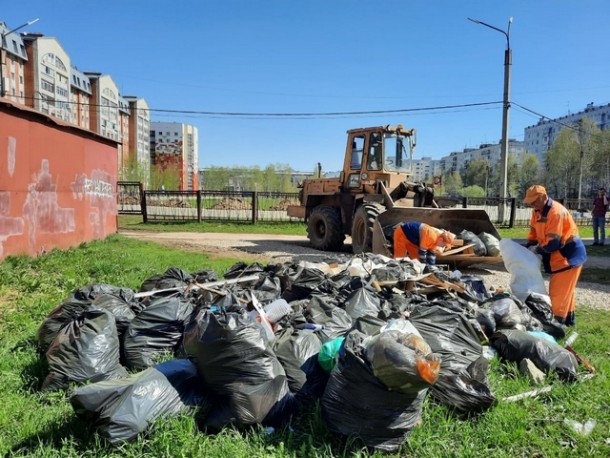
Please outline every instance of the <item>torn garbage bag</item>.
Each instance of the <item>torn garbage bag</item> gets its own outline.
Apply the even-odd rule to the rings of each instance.
[[[321,401],[322,417],[331,430],[350,437],[355,436],[361,438],[368,447],[390,452],[395,451],[406,441],[408,436],[420,420],[423,402],[428,390],[424,389],[405,393],[391,390],[375,376],[366,357],[363,342],[365,336],[357,331],[352,331],[347,336],[336,365],[332,372]],[[376,353],[373,348],[369,351]]]
[[[410,393],[424,389],[435,383],[439,375],[441,363],[440,358],[432,353],[430,348],[421,337],[414,333],[409,334],[396,330],[386,330],[366,340],[365,345],[365,358],[370,362],[373,373],[381,382],[391,390],[403,393]]]
[[[464,412],[482,412],[494,404],[495,398],[489,388],[485,377],[481,376],[480,371],[474,371],[474,367],[468,368],[483,355],[483,349],[480,343],[477,331],[464,312],[459,311],[456,307],[447,307],[439,305],[422,305],[414,308],[410,318],[413,324],[434,353],[439,354],[441,358],[441,372],[430,392],[433,397],[445,406]],[[486,365],[483,369],[488,370]]]
[[[183,344],[186,354],[193,358],[202,377],[213,392],[223,398],[230,415],[225,416],[227,421],[239,426],[262,424],[274,426],[288,420],[294,406],[294,399],[289,390],[285,371],[272,349],[260,324],[243,313],[227,313],[215,314],[203,309],[189,322],[185,331]]]
[[[74,318],[61,329],[47,350],[46,355],[49,365],[49,372],[42,385],[43,390],[67,389],[70,383],[83,383],[89,381],[98,381],[126,376],[127,372],[120,363],[120,354],[119,341],[114,317],[111,313],[103,310],[89,310]]]
[[[545,371],[554,370],[561,380],[572,381],[576,379],[578,362],[572,353],[559,345],[520,330],[500,330],[493,335],[490,343],[497,351],[499,356],[505,360],[518,363],[525,358],[529,359],[541,370]]]
[[[119,445],[123,442],[135,439],[139,433],[144,432],[154,420],[183,412],[190,408],[205,409],[208,404],[207,398],[202,388],[203,384],[194,364],[187,359],[168,361],[123,379],[100,382],[81,387],[71,393],[70,402],[78,418],[93,426],[100,435],[114,445]]]

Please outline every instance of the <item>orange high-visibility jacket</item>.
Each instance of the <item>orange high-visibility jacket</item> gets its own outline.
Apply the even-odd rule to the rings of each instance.
[[[442,252],[437,244],[440,237],[443,231],[427,224],[418,222],[407,222],[397,227],[394,233],[394,257],[402,257],[406,255],[414,259],[418,259],[423,263],[434,265],[436,261],[436,254]],[[404,242],[409,241],[412,247]],[[415,247],[417,247],[417,253],[415,253]]]
[[[547,273],[555,273],[582,265],[586,260],[586,250],[582,241],[579,236],[578,228],[569,212],[564,206],[550,198],[541,211],[533,210],[528,237],[528,241],[538,243],[538,251],[543,257],[543,265]]]

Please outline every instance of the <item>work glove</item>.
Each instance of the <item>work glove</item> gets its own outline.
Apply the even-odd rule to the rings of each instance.
[[[530,240],[528,240],[524,245],[525,247],[529,249],[532,246],[534,246],[538,244],[538,242]]]

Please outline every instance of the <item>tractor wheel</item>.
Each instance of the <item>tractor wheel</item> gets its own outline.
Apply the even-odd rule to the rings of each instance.
[[[358,208],[354,216],[351,235],[352,239],[352,250],[354,254],[358,254],[366,252],[371,252],[372,248],[373,230],[373,225],[379,214],[385,210],[383,206],[376,204],[371,204],[365,203]]]
[[[326,205],[321,205],[314,208],[308,220],[308,225],[307,230],[309,240],[314,248],[325,251],[339,251],[342,247],[344,242],[345,236],[342,226],[339,210],[333,207]]]

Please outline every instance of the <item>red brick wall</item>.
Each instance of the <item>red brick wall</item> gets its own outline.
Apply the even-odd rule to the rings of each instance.
[[[45,116],[13,105],[0,102],[0,259],[12,254],[25,254],[34,255],[56,248],[67,248],[88,241],[104,238],[117,230],[116,182],[117,178],[117,144],[76,128],[72,128]]]

